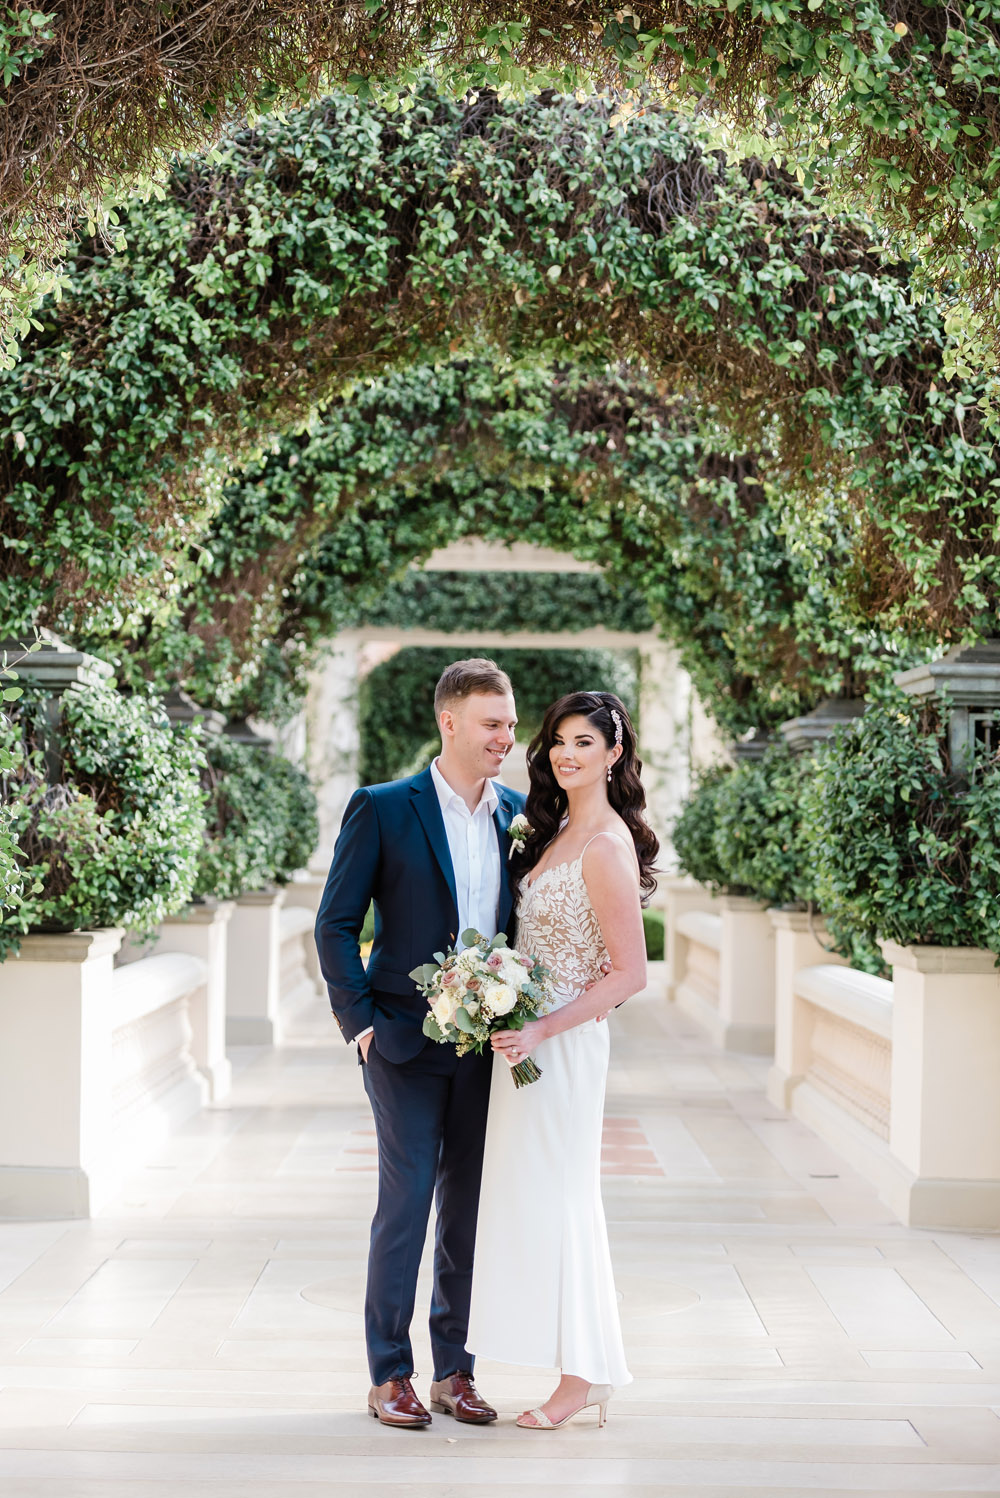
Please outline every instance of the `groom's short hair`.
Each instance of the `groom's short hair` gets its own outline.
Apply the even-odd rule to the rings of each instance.
[[[444,670],[437,683],[434,696],[435,718],[447,707],[474,694],[513,694],[512,684],[507,674],[491,660],[484,658],[469,658],[452,663]]]

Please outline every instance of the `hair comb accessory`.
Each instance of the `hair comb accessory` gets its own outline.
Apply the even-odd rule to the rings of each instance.
[[[615,726],[615,742],[616,746],[621,746],[623,738],[623,728],[621,716],[615,708],[610,708],[610,714]]]

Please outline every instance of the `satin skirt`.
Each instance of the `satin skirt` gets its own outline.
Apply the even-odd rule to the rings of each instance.
[[[600,1186],[602,1127],[610,1044],[609,1023],[593,1020],[542,1042],[532,1054],[543,1076],[525,1088],[515,1088],[506,1061],[494,1055],[474,1263],[468,1347],[475,1355],[507,1363],[556,1369],[595,1384],[629,1384]]]

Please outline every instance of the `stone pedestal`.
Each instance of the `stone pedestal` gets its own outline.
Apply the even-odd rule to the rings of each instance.
[[[228,1096],[231,1086],[232,1069],[226,1053],[227,1005],[228,927],[236,907],[233,901],[210,900],[192,905],[162,923],[153,949],[155,953],[184,953],[200,958],[206,965],[207,977],[204,989],[189,999],[189,1014],[192,1031],[192,1053],[199,1070],[208,1082],[210,1102],[216,1103]]]
[[[281,948],[280,910],[285,898],[285,889],[248,892],[238,898],[229,926],[229,943],[226,992],[226,1040],[229,1045],[278,1045],[281,1040],[280,1004]]]
[[[358,697],[360,636],[345,632],[325,648],[322,662],[310,676],[306,711],[307,768],[311,782],[317,791],[320,835],[309,869],[325,875],[331,862],[336,839],[347,803],[357,786],[360,743]]]
[[[676,869],[676,860],[670,840],[672,826],[690,789],[690,678],[680,665],[677,653],[666,641],[650,635],[640,647],[640,681],[638,723],[648,819],[661,843],[660,867]]]
[[[768,1055],[773,1054],[775,1019],[775,949],[774,932],[767,907],[753,899],[730,895],[720,896],[718,907],[722,920],[719,979],[719,1043],[724,1049]]]
[[[98,1208],[115,1184],[109,1173],[112,1096],[112,1031],[108,1015],[114,958],[124,933],[117,927],[102,930],[24,937],[19,955],[6,959],[0,974],[0,1217],[86,1217]]]
[[[773,909],[768,912],[774,933],[775,1009],[774,1062],[768,1074],[767,1093],[769,1100],[780,1108],[790,1109],[792,1094],[805,1075],[809,1063],[811,1016],[810,1007],[795,995],[795,976],[801,969],[819,965],[844,965],[844,959],[828,951],[822,944],[825,931],[821,918],[808,916],[807,912]]]
[[[887,1203],[907,1225],[995,1229],[1000,1228],[1000,975],[991,952],[977,949],[907,946],[885,941],[881,950],[893,969],[893,1030],[889,1150],[897,1167],[896,1179],[883,1195]]]

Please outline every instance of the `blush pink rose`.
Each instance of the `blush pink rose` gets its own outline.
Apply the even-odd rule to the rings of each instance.
[[[443,986],[449,986],[458,982],[459,976],[455,970],[449,970],[444,973],[441,981]]]
[[[495,971],[499,970],[503,964],[503,958],[499,953],[495,952],[486,959],[486,965],[490,968]]]

